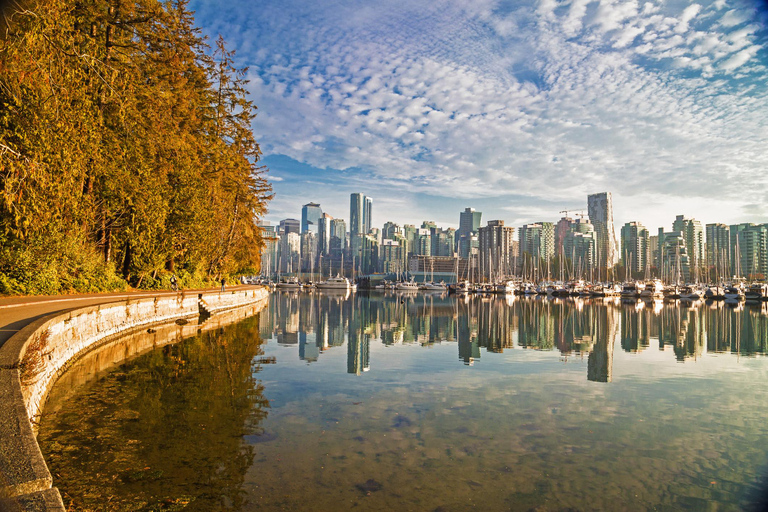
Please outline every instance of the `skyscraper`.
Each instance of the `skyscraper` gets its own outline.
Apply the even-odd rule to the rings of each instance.
[[[768,224],[755,225],[751,224],[730,225],[733,255],[732,264],[735,276],[740,277],[759,278],[768,274]]]
[[[319,221],[323,214],[323,212],[319,204],[311,202],[302,206],[301,233],[302,233],[312,230],[317,235]]]
[[[365,205],[364,228],[364,234],[368,234],[372,228],[372,199],[368,197],[365,197]]]
[[[362,236],[368,234],[371,228],[372,200],[361,193],[352,193],[350,197],[350,224],[349,228],[350,238],[350,246],[354,255],[358,253],[362,244]]]
[[[526,253],[534,258],[533,264],[538,264],[538,259],[548,259],[554,256],[554,243],[555,241],[554,224],[549,222],[542,222],[538,223],[530,224],[525,225],[519,229],[519,249],[521,258]]]
[[[718,276],[724,278],[728,276],[730,271],[730,230],[728,225],[719,223],[706,224],[706,251],[707,265],[715,270],[713,277]]]
[[[557,223],[555,227],[555,251],[557,255],[563,255],[564,251],[564,245],[565,239],[568,234],[571,230],[571,225],[575,219],[567,216],[563,216]]]
[[[464,212],[460,212],[460,216],[459,229],[456,233],[457,245],[457,249],[460,257],[467,258],[471,251],[473,235],[476,235],[481,223],[482,212],[478,212],[473,208],[465,208]]]
[[[596,235],[594,227],[589,220],[582,217],[571,222],[570,227],[563,240],[563,250],[562,255],[566,258],[570,259],[575,273],[581,276],[587,277],[595,265],[596,241]]]
[[[480,263],[480,267],[484,270],[485,275],[491,278],[506,277],[514,272],[512,265],[514,257],[513,246],[514,228],[505,226],[503,220],[494,220],[488,222],[486,226],[478,229]]]
[[[640,222],[628,222],[621,228],[621,259],[626,267],[632,272],[637,273],[642,272],[650,265],[649,256],[649,232]]]
[[[300,234],[300,221],[296,219],[284,219],[279,222],[278,233],[281,235],[291,233]]]
[[[324,212],[318,223],[318,245],[320,254],[326,255],[330,253],[330,244],[332,235],[332,227],[333,217]]]
[[[588,216],[595,228],[597,239],[597,261],[599,266],[609,268],[613,267],[618,261],[618,254],[612,207],[612,198],[611,193],[607,192],[593,194],[588,196]]]
[[[365,224],[364,224],[366,196],[360,193],[352,193],[350,197],[350,219],[349,232],[351,237],[365,233]]]
[[[678,215],[673,223],[673,231],[681,233],[685,240],[691,267],[694,272],[693,279],[699,279],[699,273],[704,262],[704,235],[701,222],[694,219],[689,219],[682,215]]]

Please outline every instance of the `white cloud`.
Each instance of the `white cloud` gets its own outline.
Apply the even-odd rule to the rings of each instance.
[[[735,54],[720,64],[718,68],[725,70],[733,70],[740,67],[748,62],[752,57],[752,51],[748,49],[739,52]]]
[[[617,197],[654,196],[693,197],[700,203],[738,201],[745,188],[766,187],[767,105],[765,83],[749,89],[730,81],[731,73],[757,78],[766,70],[755,56],[761,50],[754,26],[727,25],[723,19],[736,19],[731,10],[716,23],[711,20],[713,6],[693,4],[679,11],[661,2],[620,2],[575,0],[567,4],[545,1],[509,9],[491,0],[474,5],[441,0],[427,6],[398,1],[370,3],[360,12],[343,2],[311,4],[289,0],[258,14],[265,26],[243,20],[252,29],[241,37],[259,42],[260,49],[244,57],[252,66],[251,91],[260,113],[254,126],[265,153],[283,154],[320,168],[363,168],[368,174],[367,181],[383,188],[469,198],[514,194],[566,202],[598,190],[612,190]]]

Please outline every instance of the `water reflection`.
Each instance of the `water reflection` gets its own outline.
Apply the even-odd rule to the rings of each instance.
[[[600,382],[611,382],[614,342],[625,352],[640,353],[656,343],[660,351],[669,351],[678,361],[695,360],[709,353],[731,353],[748,356],[765,354],[768,349],[768,304],[749,304],[734,308],[722,302],[695,303],[675,301],[631,301],[612,299],[564,299],[497,297],[455,297],[444,294],[359,293],[355,294],[303,293],[283,293],[273,295],[270,305],[261,315],[260,334],[282,345],[299,344],[299,358],[309,363],[319,361],[324,351],[347,344],[348,373],[360,375],[371,368],[371,344],[419,344],[423,346],[448,342],[457,342],[458,359],[466,365],[474,365],[485,353],[502,353],[506,350],[521,349],[558,352],[563,359],[573,355],[588,356],[588,380]]]
[[[197,510],[241,509],[246,505],[242,488],[246,472],[253,464],[255,444],[263,434],[261,424],[267,417],[270,405],[258,376],[263,365],[274,362],[260,357],[263,353],[254,317],[230,327],[202,333],[177,344],[167,345],[122,364],[104,377],[83,385],[53,393],[46,404],[38,439],[50,469],[70,510],[176,510],[189,506]]]

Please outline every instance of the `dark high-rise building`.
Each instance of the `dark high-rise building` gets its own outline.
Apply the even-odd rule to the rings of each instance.
[[[359,252],[362,242],[362,237],[370,232],[371,225],[372,205],[372,200],[361,193],[352,193],[350,197],[350,223],[349,227],[350,241],[350,245],[353,256]]]
[[[459,229],[456,233],[457,249],[460,257],[465,258],[469,257],[472,248],[473,236],[476,243],[477,241],[477,232],[481,225],[482,212],[478,212],[473,208],[466,208],[460,215]]]
[[[284,219],[279,222],[278,234],[285,235],[291,233],[300,234],[300,221],[296,219]]]
[[[318,231],[319,220],[323,217],[323,212],[319,204],[311,202],[302,206],[301,232],[303,233],[312,230],[316,235]]]

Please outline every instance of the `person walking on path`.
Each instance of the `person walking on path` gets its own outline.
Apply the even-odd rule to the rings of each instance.
[[[219,291],[225,291],[225,287],[226,279],[227,278],[223,277],[221,279],[221,290]]]

